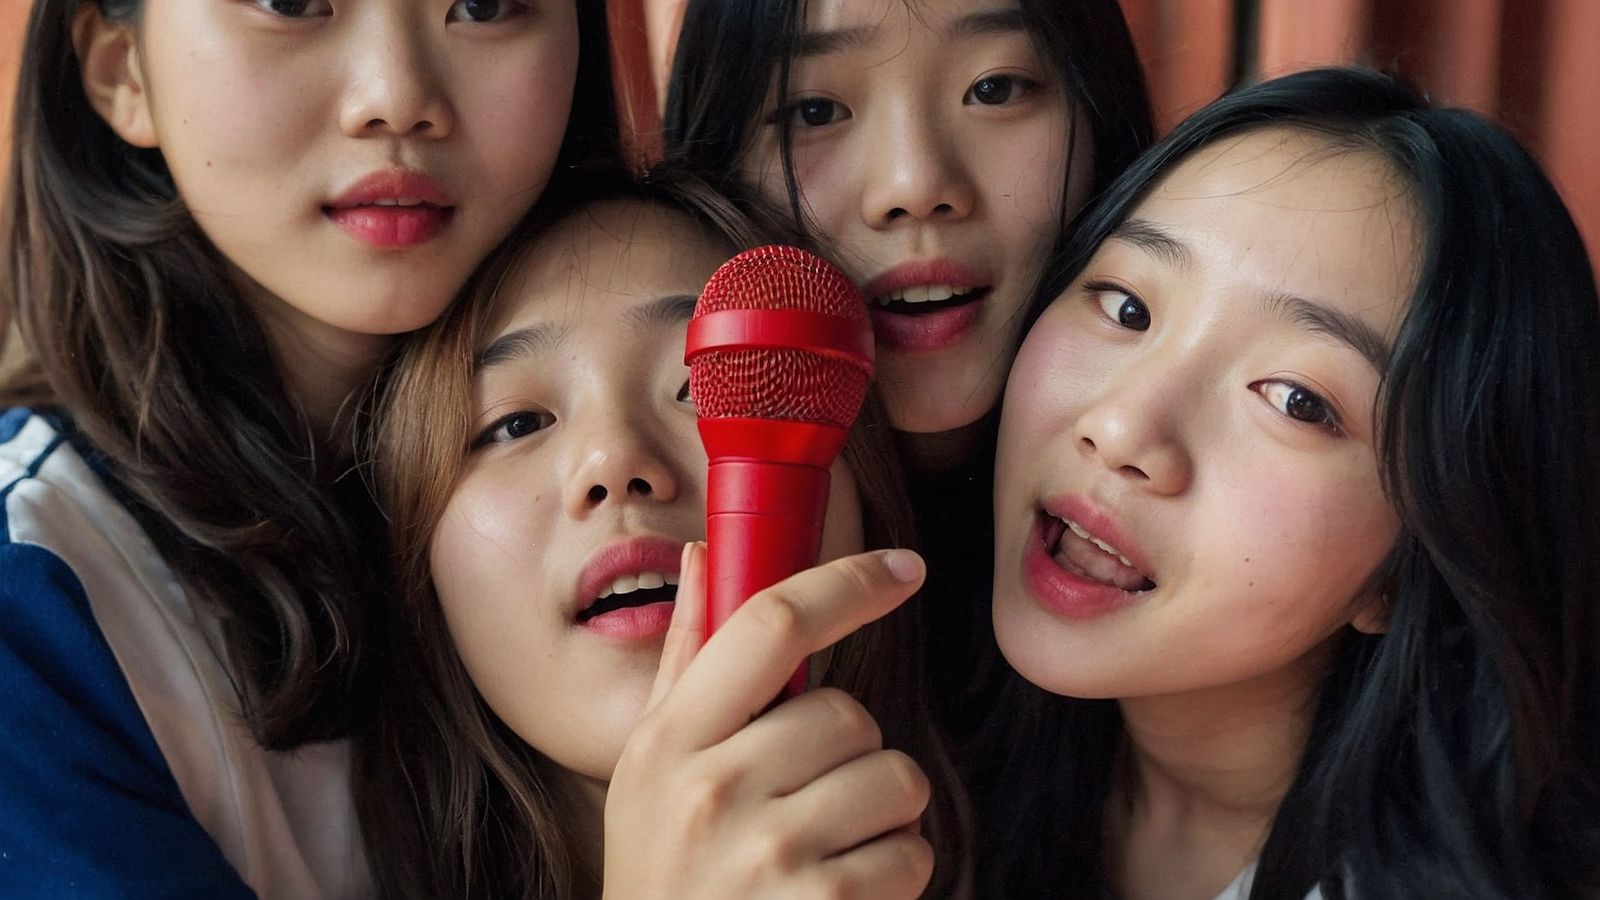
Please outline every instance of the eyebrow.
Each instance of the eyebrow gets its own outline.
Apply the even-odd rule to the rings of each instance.
[[[567,327],[544,322],[511,331],[494,339],[476,356],[474,370],[479,371],[525,357],[547,353],[557,348],[564,340],[568,331]],[[631,329],[638,332],[669,328],[688,321],[691,317],[698,298],[693,295],[672,293],[628,309],[623,318]]]
[[[1108,239],[1122,240],[1148,252],[1175,267],[1185,269],[1193,265],[1193,255],[1187,245],[1153,222],[1136,218],[1129,218],[1121,223],[1108,235]]]
[[[1015,8],[997,8],[968,14],[953,21],[944,30],[944,38],[949,39],[1022,32],[1026,30],[1022,11]],[[795,53],[796,58],[813,57],[855,48],[870,43],[876,31],[876,26],[860,26],[824,31],[804,31],[799,37]]]
[[[1356,316],[1304,298],[1279,292],[1266,296],[1264,306],[1268,312],[1312,332],[1330,337],[1352,348],[1361,355],[1379,372],[1383,372],[1391,351],[1388,342],[1373,328]]]

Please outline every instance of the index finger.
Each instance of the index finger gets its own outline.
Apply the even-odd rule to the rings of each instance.
[[[719,743],[745,726],[773,701],[801,661],[896,608],[921,586],[925,571],[921,558],[909,550],[895,549],[845,557],[799,573],[751,597],[709,638],[657,709],[675,722],[674,735],[698,750]]]
[[[677,682],[679,677],[697,653],[704,641],[705,625],[705,586],[706,550],[704,542],[685,543],[681,558],[679,581],[672,618],[666,635],[656,677],[645,707],[646,712],[653,709]]]

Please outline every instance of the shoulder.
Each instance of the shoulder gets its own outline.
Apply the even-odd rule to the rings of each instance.
[[[250,896],[246,883],[264,897],[363,896],[369,883],[349,797],[347,753],[342,745],[315,745],[291,754],[272,753],[257,744],[243,720],[214,615],[196,606],[129,510],[117,500],[90,450],[75,443],[66,425],[34,411],[0,410],[0,693],[0,809],[0,897],[121,894],[133,883],[174,896]]]
[[[118,894],[135,882],[180,892],[199,890],[219,896],[245,895],[242,884],[191,815],[92,612],[82,579],[70,564],[48,547],[15,537],[53,531],[62,511],[86,514],[67,494],[39,488],[38,475],[66,445],[59,432],[43,417],[12,410],[0,414],[0,692],[0,807],[0,894],[11,897]]]

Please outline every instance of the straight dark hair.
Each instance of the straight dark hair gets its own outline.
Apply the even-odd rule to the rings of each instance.
[[[1034,317],[1071,283],[1099,246],[1173,166],[1211,142],[1262,127],[1304,129],[1324,139],[1330,152],[1373,153],[1386,160],[1412,194],[1421,232],[1419,277],[1383,375],[1375,415],[1380,474],[1402,526],[1380,577],[1389,619],[1385,635],[1344,634],[1321,694],[1299,773],[1276,814],[1259,861],[1251,898],[1303,897],[1315,885],[1329,898],[1591,898],[1600,892],[1600,724],[1600,491],[1600,301],[1584,245],[1563,203],[1534,160],[1509,136],[1473,112],[1438,108],[1388,76],[1353,68],[1304,72],[1239,90],[1200,110],[1130,168],[1085,214],[1071,246],[1047,277]],[[986,800],[1000,843],[1017,851],[984,875],[990,896],[1110,895],[1102,828],[1123,735],[1116,703],[1055,697],[1020,681],[1012,686],[1016,724],[1003,748],[1010,775]]]
[[[758,203],[739,179],[739,159],[763,121],[769,90],[786,99],[792,60],[804,20],[806,0],[690,0],[685,12],[670,81],[663,126],[666,158],[673,164],[704,176],[720,191],[752,206]],[[1065,88],[1085,115],[1092,139],[1094,191],[1101,189],[1153,141],[1152,114],[1141,67],[1118,0],[1018,0],[1024,26],[1044,59],[1054,64]],[[792,164],[791,121],[780,118],[780,143],[792,222],[804,229],[805,218]],[[1062,235],[1074,211],[1062,209]],[[1069,164],[1062,197],[1071,176]],[[1070,133],[1067,147],[1076,145]]]
[[[398,586],[387,622],[386,658],[394,662],[384,674],[372,728],[356,743],[356,796],[369,856],[386,897],[572,898],[595,890],[600,873],[582,872],[573,836],[564,826],[563,800],[552,791],[554,765],[504,724],[478,694],[452,641],[433,584],[428,549],[465,458],[475,360],[503,283],[542,232],[607,200],[632,200],[684,212],[709,240],[725,243],[730,253],[772,240],[728,201],[691,176],[661,168],[641,183],[608,172],[558,176],[524,224],[479,268],[460,301],[436,324],[405,339],[376,407],[370,452],[380,500],[389,519]],[[963,897],[970,887],[970,811],[936,730],[923,684],[919,604],[913,601],[834,646],[824,681],[860,699],[881,725],[886,745],[905,751],[928,771],[934,796],[922,827],[938,858],[928,897]],[[871,393],[842,453],[856,480],[867,548],[916,546],[913,525],[884,410]]]
[[[263,747],[281,749],[345,734],[365,692],[363,670],[370,605],[383,583],[382,525],[361,480],[346,476],[349,440],[319,436],[286,394],[261,324],[239,299],[224,260],[191,218],[158,150],[134,148],[114,135],[86,98],[70,30],[86,0],[35,0],[25,37],[3,214],[4,255],[0,260],[0,403],[48,407],[60,413],[103,463],[113,486],[188,591],[222,620],[229,668],[246,720]],[[609,152],[613,138],[603,4],[582,0],[579,91],[563,154],[566,160]],[[102,13],[111,21],[137,22],[141,0],[99,0]]]

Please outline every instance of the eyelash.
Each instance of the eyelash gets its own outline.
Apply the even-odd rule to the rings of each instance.
[[[839,102],[825,97],[800,97],[781,107],[770,117],[769,123],[776,124],[788,121],[792,127],[807,128],[821,128],[836,124],[851,118],[849,109]],[[805,107],[813,104],[821,105],[825,104],[837,110],[843,110],[844,116],[837,118],[831,118],[827,121],[815,124],[806,122],[802,119],[802,112]]]
[[[249,1],[269,14],[286,19],[318,18],[332,15],[333,11],[328,0],[253,0]],[[497,0],[498,5],[492,18],[483,20],[471,18],[466,12],[466,5],[471,0],[456,0],[446,13],[446,22],[465,22],[475,24],[493,24],[517,17],[528,11],[526,4],[518,0]],[[292,9],[274,8],[282,2]]]
[[[469,450],[474,450],[492,443],[508,443],[546,429],[554,424],[554,417],[547,413],[527,410],[518,410],[497,419],[481,431],[469,444]],[[536,427],[522,435],[508,435],[504,438],[498,437],[499,432],[518,420],[525,418],[532,418],[536,420]]]
[[[1137,295],[1123,286],[1114,283],[1101,281],[1091,281],[1084,284],[1083,289],[1097,306],[1099,312],[1113,324],[1132,331],[1146,331],[1150,326],[1152,316],[1148,305]],[[1144,321],[1142,326],[1122,321],[1121,312],[1129,302],[1136,304],[1143,313]],[[1107,310],[1101,298],[1105,294],[1116,294],[1126,298],[1119,306],[1116,314]]]
[[[1268,379],[1252,384],[1251,388],[1259,394],[1279,413],[1294,422],[1316,428],[1336,436],[1343,436],[1345,432],[1339,417],[1331,404],[1319,394],[1299,383],[1283,379]],[[1302,394],[1322,410],[1317,419],[1304,419],[1296,417],[1284,407],[1296,393]],[[1269,386],[1277,386],[1285,391],[1281,399],[1285,402],[1283,407],[1269,393]]]
[[[991,106],[1002,106],[1031,95],[1042,86],[1036,81],[1017,74],[993,74],[981,77],[975,80],[961,100],[964,105],[977,104]],[[978,86],[985,82],[1004,82],[1008,88],[1005,98],[993,103],[986,103],[975,96]]]

